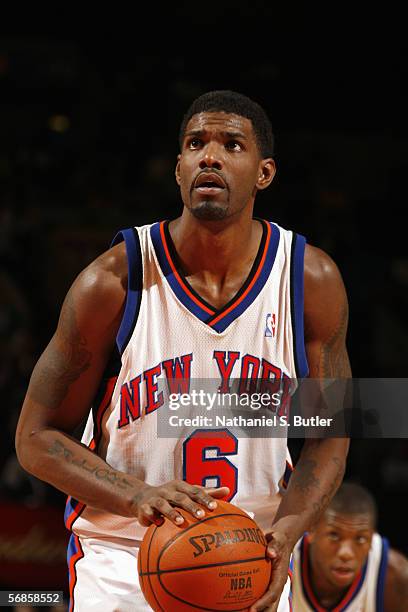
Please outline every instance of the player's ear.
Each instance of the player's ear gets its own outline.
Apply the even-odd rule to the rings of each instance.
[[[175,170],[175,175],[177,184],[180,185],[180,164],[181,154],[178,154],[177,158],[177,162]]]
[[[315,537],[315,530],[312,526],[307,533],[307,538],[310,544],[311,543],[314,541]]]
[[[267,158],[262,160],[261,160],[259,169],[258,178],[256,185],[257,189],[262,190],[268,187],[272,181],[276,173],[276,166],[274,160],[271,158]]]

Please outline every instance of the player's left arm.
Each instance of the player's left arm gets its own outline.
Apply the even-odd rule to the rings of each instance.
[[[384,599],[384,612],[399,612],[402,610],[408,610],[408,559],[398,551],[391,549],[389,553],[385,582]]]
[[[288,488],[274,519],[271,531],[267,536],[269,540],[268,553],[272,560],[273,566],[271,585],[265,595],[251,608],[251,612],[265,610],[272,612],[277,609],[281,592],[287,579],[290,556],[297,541],[317,520],[327,506],[340,485],[344,474],[349,442],[347,438],[313,438],[305,440],[300,456],[290,480]],[[321,250],[307,245],[305,253],[305,300],[304,307],[305,341],[309,370],[309,377],[322,380],[321,391],[324,396],[324,379],[351,378],[351,372],[346,346],[346,337],[348,318],[348,301],[344,285],[339,270],[331,258]]]

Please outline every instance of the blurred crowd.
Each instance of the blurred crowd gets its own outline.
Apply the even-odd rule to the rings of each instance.
[[[349,352],[355,377],[406,377],[408,260],[400,212],[407,166],[408,134],[398,131],[391,114],[375,120],[361,100],[350,103],[350,92],[336,91],[336,80],[326,80],[324,88],[317,75],[301,108],[294,98],[305,83],[301,65],[295,74],[289,59],[286,65],[269,59],[231,69],[228,77],[197,77],[188,61],[177,56],[161,59],[153,57],[123,57],[72,42],[9,42],[0,48],[0,93],[3,108],[0,118],[0,387],[2,402],[0,437],[0,499],[22,501],[28,506],[63,505],[63,495],[21,471],[14,454],[14,429],[33,365],[53,332],[64,295],[78,272],[106,248],[119,228],[177,216],[181,207],[174,179],[178,126],[192,98],[209,89],[232,87],[255,98],[269,110],[276,136],[277,175],[273,187],[257,199],[256,214],[306,235],[311,244],[324,249],[335,259],[343,275],[350,300]],[[347,473],[373,491],[380,507],[380,524],[401,550],[408,551],[408,535],[401,536],[389,517],[401,515],[408,486],[407,470],[408,448],[405,440],[354,440]]]

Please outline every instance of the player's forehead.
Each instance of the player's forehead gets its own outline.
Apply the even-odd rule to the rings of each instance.
[[[204,112],[198,113],[192,116],[186,125],[185,136],[194,133],[226,133],[239,134],[248,139],[254,139],[254,134],[251,120],[238,114],[215,111],[211,112]]]
[[[346,532],[357,532],[373,530],[373,517],[368,513],[349,514],[337,512],[330,509],[326,511],[326,512],[322,520],[324,527]]]

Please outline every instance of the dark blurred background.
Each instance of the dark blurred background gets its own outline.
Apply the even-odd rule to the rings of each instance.
[[[178,53],[176,44],[161,55],[140,53],[128,43],[105,44],[103,38],[93,40],[70,37],[5,37],[0,43],[0,386],[2,401],[0,436],[0,525],[0,585],[15,585],[14,563],[40,563],[30,552],[34,545],[49,543],[48,525],[56,509],[55,522],[62,521],[63,495],[21,471],[14,455],[14,429],[33,365],[53,332],[64,295],[78,272],[106,248],[119,228],[177,216],[182,209],[174,178],[179,123],[193,98],[210,89],[229,88],[245,93],[262,104],[270,115],[276,138],[277,176],[271,188],[258,196],[255,213],[305,235],[310,243],[327,251],[338,262],[350,299],[349,349],[354,377],[405,377],[407,372],[408,257],[404,216],[406,179],[408,168],[408,131],[404,120],[408,101],[404,89],[407,76],[403,44],[397,36],[386,54],[381,43],[349,47],[346,32],[340,46],[299,42],[294,46],[282,36],[279,54],[268,50],[244,55]],[[390,539],[393,546],[408,554],[408,536],[405,524],[408,484],[408,443],[404,440],[352,440],[346,476],[370,488],[379,506],[379,530]],[[30,531],[11,533],[7,516],[23,513],[17,524],[28,524],[34,511],[44,513],[39,533],[37,516]],[[18,574],[25,585],[31,566]],[[229,46],[239,34],[224,37]],[[54,549],[65,537],[59,534]],[[38,588],[46,584],[36,577]],[[58,558],[63,565],[63,551]]]

